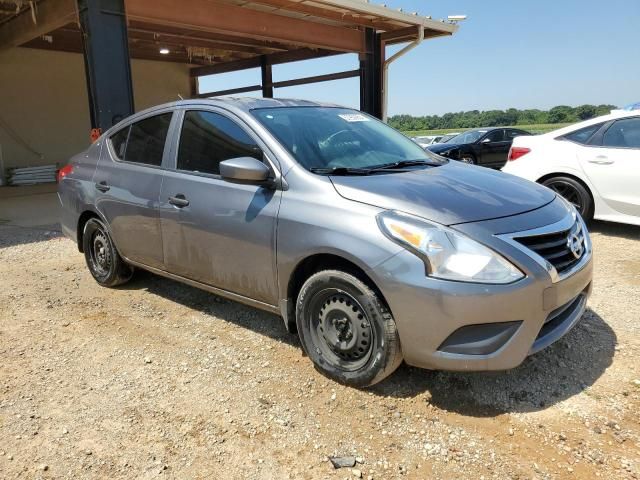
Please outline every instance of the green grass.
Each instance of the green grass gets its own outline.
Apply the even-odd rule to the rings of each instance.
[[[510,126],[513,128],[517,128],[528,131],[535,134],[539,134],[544,133],[570,125],[570,123],[560,123],[556,124],[544,124],[522,125]],[[437,129],[435,130],[405,131],[402,133],[412,137],[416,136],[439,135],[455,132],[462,132],[470,129]]]

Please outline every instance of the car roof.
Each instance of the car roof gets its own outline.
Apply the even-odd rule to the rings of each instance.
[[[635,111],[619,110],[612,110],[611,113],[573,124],[559,129],[557,129],[540,136],[558,137],[581,129],[593,125],[606,122],[611,120],[629,117],[635,117],[640,116],[640,111],[636,110]]]
[[[205,105],[218,106],[241,110],[247,112],[254,109],[263,108],[304,107],[342,107],[339,105],[321,102],[299,99],[280,98],[276,99],[270,98],[248,97],[221,97],[209,99],[194,99],[180,100],[152,107],[152,109],[161,108],[190,106],[191,105]]]
[[[516,127],[495,126],[491,127],[483,127],[473,128],[460,133],[467,133],[476,131],[483,132],[489,132],[500,129],[522,130],[521,128],[517,127]]]
[[[135,113],[123,119],[111,127],[104,133],[108,136],[117,131],[123,126],[133,123],[145,117],[174,108],[187,107],[191,106],[195,107],[210,106],[223,108],[240,116],[248,115],[251,110],[263,108],[308,107],[317,107],[350,108],[339,105],[329,103],[298,99],[290,99],[280,98],[276,99],[247,97],[220,97],[213,99],[184,99],[154,106]]]

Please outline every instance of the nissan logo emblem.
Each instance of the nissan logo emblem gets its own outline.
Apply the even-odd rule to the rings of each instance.
[[[581,257],[584,251],[583,242],[581,237],[576,234],[571,234],[567,241],[567,246],[577,260]]]

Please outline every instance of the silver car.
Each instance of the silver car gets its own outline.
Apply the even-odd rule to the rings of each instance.
[[[108,130],[87,151],[73,158],[58,174],[63,232],[78,243],[93,277],[103,286],[113,287],[129,280],[138,267],[280,315],[287,329],[300,335],[302,346],[319,371],[344,384],[363,387],[383,380],[403,361],[422,368],[454,370],[501,370],[516,367],[527,357],[562,337],[581,319],[592,284],[592,246],[584,223],[573,207],[549,189],[509,175],[448,160],[426,151],[403,135],[370,116],[351,109],[305,101],[264,99],[185,100],[139,112]]]

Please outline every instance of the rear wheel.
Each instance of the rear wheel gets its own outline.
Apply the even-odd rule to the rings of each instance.
[[[593,218],[594,210],[594,204],[590,193],[586,187],[580,182],[571,177],[557,176],[545,180],[541,183],[546,186],[571,203],[581,215],[586,222]]]
[[[103,222],[95,218],[91,218],[86,222],[83,232],[83,249],[87,265],[93,277],[100,285],[108,287],[113,287],[127,282],[131,277],[133,273],[133,269],[123,261],[114,246],[107,229]]]
[[[359,279],[350,274],[334,270],[326,270],[313,275],[305,282],[298,296],[296,310],[296,323],[303,347],[317,369],[326,376],[341,383],[356,387],[365,387],[379,382],[392,373],[402,361],[400,343],[393,317],[377,294]]]

